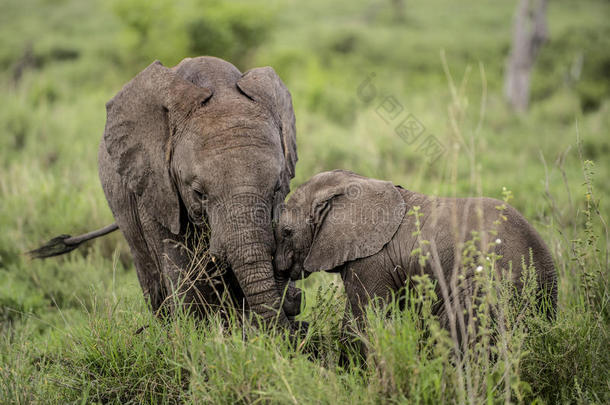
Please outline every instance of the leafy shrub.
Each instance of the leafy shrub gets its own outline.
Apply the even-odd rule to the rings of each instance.
[[[143,62],[149,62],[155,59],[160,59],[168,65],[177,63],[186,56],[210,55],[226,59],[242,68],[252,53],[267,37],[272,25],[272,11],[262,2],[248,2],[244,1],[226,2],[215,0],[185,0],[176,2],[168,0],[129,0],[114,2],[113,10],[126,29],[124,33],[130,53],[135,52],[137,58]]]
[[[567,30],[556,37],[551,37],[548,43],[543,45],[534,72],[534,77],[532,81],[532,100],[540,100],[548,97],[562,87],[566,86],[573,89],[579,97],[582,110],[586,112],[593,111],[599,108],[605,98],[610,97],[610,54],[599,50],[610,48],[610,28],[601,29],[592,27],[581,27]]]
[[[244,64],[259,45],[267,39],[271,27],[272,13],[260,3],[242,2],[225,3],[213,1],[200,1],[196,9],[206,10],[197,16],[197,12],[185,25],[189,36],[189,53],[196,55],[211,55],[226,59],[240,66]]]

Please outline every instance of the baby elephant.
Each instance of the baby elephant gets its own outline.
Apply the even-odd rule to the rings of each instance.
[[[540,300],[547,296],[551,314],[556,304],[556,275],[552,258],[547,247],[535,229],[513,208],[491,198],[447,198],[431,197],[404,189],[389,182],[366,178],[348,171],[337,170],[318,174],[296,189],[283,208],[276,229],[276,245],[275,266],[278,276],[294,280],[307,277],[315,271],[341,272],[348,300],[344,322],[344,332],[349,312],[360,321],[365,307],[373,297],[385,302],[404,287],[411,276],[427,274],[437,282],[437,296],[444,299],[435,308],[443,327],[449,328],[455,301],[463,302],[471,294],[474,276],[490,266],[482,266],[483,260],[495,260],[494,268],[500,278],[511,277],[511,281],[520,292],[523,266],[534,266]],[[480,239],[475,245],[479,251],[471,261],[461,264],[464,243],[472,238],[472,231],[477,231]],[[422,247],[420,255],[429,253],[429,258],[422,267],[418,255],[411,252],[418,247]],[[452,277],[455,272],[461,276],[459,283]]]

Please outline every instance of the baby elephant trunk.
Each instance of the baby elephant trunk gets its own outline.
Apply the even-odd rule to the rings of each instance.
[[[282,306],[284,311],[289,318],[293,318],[301,313],[302,301],[304,298],[301,289],[297,288],[294,281],[284,277],[278,276],[276,271],[275,275],[275,279],[282,302]]]

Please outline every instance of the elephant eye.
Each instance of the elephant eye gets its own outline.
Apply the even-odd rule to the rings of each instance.
[[[207,196],[206,195],[202,190],[202,188],[197,185],[194,185],[193,192],[196,199],[196,200],[201,201],[205,201],[207,200]]]
[[[200,106],[202,107],[206,104],[207,104],[210,99],[211,99],[213,94],[211,92],[209,95],[200,101]]]
[[[293,232],[292,229],[288,228],[283,228],[281,233],[282,235],[282,237],[286,238],[291,237]]]

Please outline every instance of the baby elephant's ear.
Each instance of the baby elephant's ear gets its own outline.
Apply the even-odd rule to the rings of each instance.
[[[314,230],[312,245],[304,263],[305,270],[309,272],[331,270],[349,261],[367,257],[379,252],[392,238],[403,220],[406,210],[406,205],[398,189],[390,182],[366,178],[346,172],[335,172],[337,176],[341,176],[341,180],[336,184],[317,191],[312,208],[311,220]]]

